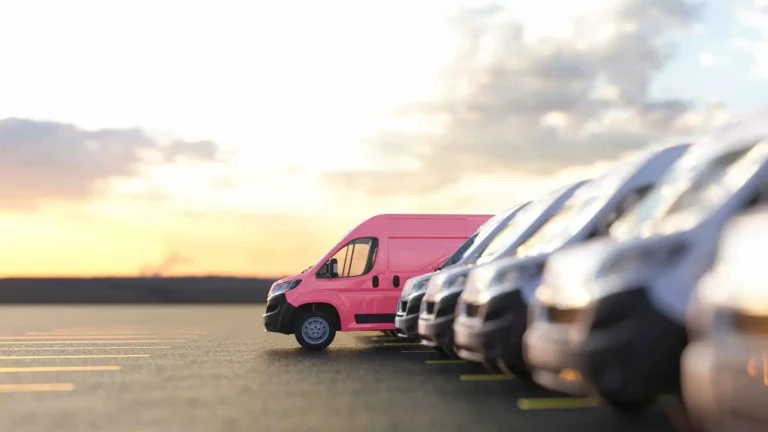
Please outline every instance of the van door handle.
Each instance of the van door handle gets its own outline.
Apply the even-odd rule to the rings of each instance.
[[[395,288],[399,287],[400,283],[400,277],[397,275],[396,274],[393,278],[393,285]]]
[[[379,278],[376,274],[372,279],[372,285],[375,289],[376,288],[379,286]]]

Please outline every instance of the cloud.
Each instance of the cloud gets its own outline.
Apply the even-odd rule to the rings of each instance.
[[[702,67],[709,68],[715,66],[716,61],[714,55],[710,53],[706,52],[701,52],[698,57],[699,63]]]
[[[768,79],[768,1],[764,0],[751,0],[745,1],[743,0],[737,3],[736,12],[736,18],[743,25],[756,31],[756,37],[752,38],[739,38],[734,41],[737,48],[750,52],[754,60],[754,64],[752,72],[754,76],[763,79]]]
[[[137,176],[142,166],[153,162],[157,164],[171,164],[181,160],[193,160],[203,162],[217,161],[220,155],[218,147],[211,141],[189,141],[177,140],[166,143],[160,142],[138,128],[85,130],[71,124],[15,118],[0,119],[0,206],[7,208],[32,208],[41,200],[47,199],[68,200],[82,200],[100,192],[108,179]]]
[[[391,130],[376,136],[366,143],[372,157],[382,169],[374,173],[348,171],[329,173],[326,179],[332,184],[365,190],[374,194],[435,191],[455,184],[463,175],[514,173],[521,175],[546,175],[570,166],[617,158],[624,153],[645,147],[673,133],[690,133],[684,120],[695,107],[688,101],[676,99],[653,100],[648,86],[673,55],[671,36],[693,24],[699,8],[684,0],[619,0],[599,12],[574,18],[569,32],[532,39],[529,25],[503,6],[461,10],[454,21],[461,36],[453,66],[443,74],[446,90],[439,100],[410,105],[403,112],[439,125],[438,130],[418,132]]]

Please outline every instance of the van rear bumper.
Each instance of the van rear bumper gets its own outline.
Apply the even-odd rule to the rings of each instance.
[[[285,294],[279,294],[271,297],[267,300],[267,304],[263,319],[265,331],[287,334],[292,334],[294,331],[294,318],[296,308],[288,302]]]

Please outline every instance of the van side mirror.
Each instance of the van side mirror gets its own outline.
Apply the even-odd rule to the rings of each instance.
[[[338,262],[336,258],[331,258],[329,261],[330,277],[333,278],[337,278],[339,277],[338,270]]]
[[[330,270],[329,263],[327,262],[322,264],[316,273],[316,277],[319,278],[329,278],[330,276]]]
[[[317,272],[316,275],[317,278],[339,278],[338,269],[338,262],[336,258],[331,258],[328,262],[324,263]]]

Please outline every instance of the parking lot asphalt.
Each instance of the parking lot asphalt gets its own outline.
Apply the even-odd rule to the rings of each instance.
[[[171,305],[0,306],[0,431],[352,431],[570,431],[683,431],[675,404],[661,404],[643,417],[624,417],[588,399],[568,398],[504,376],[489,374],[472,364],[446,360],[430,349],[375,333],[339,333],[327,352],[310,353],[300,349],[293,336],[265,333],[261,321],[264,305],[198,306]]]

